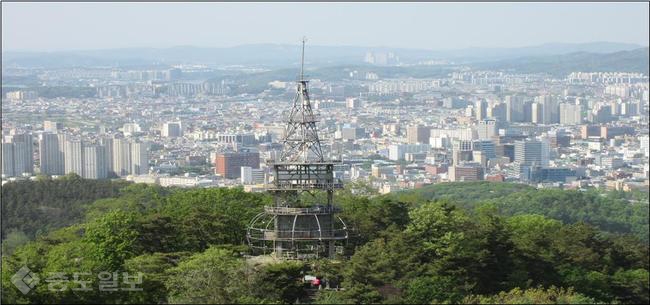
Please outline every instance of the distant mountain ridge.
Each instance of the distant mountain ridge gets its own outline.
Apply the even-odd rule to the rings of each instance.
[[[182,46],[167,48],[136,48],[45,52],[27,52],[3,51],[3,64],[8,65],[55,67],[84,66],[125,66],[143,64],[182,64],[201,63],[217,65],[259,65],[272,67],[298,65],[300,49],[298,45],[274,44],[253,44],[222,48]],[[637,49],[644,47],[636,44],[605,42],[593,42],[591,43],[551,43],[534,46],[511,48],[469,48],[453,50],[432,50],[380,47],[338,46],[325,46],[307,45],[308,60],[311,65],[357,64],[362,62],[367,51],[394,52],[404,63],[413,63],[424,60],[448,60],[468,63],[494,61],[533,56],[544,56],[568,54],[577,52],[608,53]]]
[[[539,73],[543,72],[558,76],[565,75],[574,71],[589,72],[612,72],[616,71],[635,72],[649,74],[650,56],[650,49],[647,47],[630,50],[626,50],[609,53],[576,52],[567,54],[544,56],[530,56],[504,60],[486,62],[474,64],[473,67],[488,69],[508,70],[523,73]]]

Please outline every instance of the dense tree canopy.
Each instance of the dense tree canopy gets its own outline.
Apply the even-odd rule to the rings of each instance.
[[[546,189],[538,190],[527,185],[508,183],[498,183],[482,181],[476,182],[438,184],[411,191],[400,192],[387,195],[388,198],[403,202],[408,202],[416,205],[431,200],[447,199],[464,208],[470,210],[480,205],[489,204],[494,205],[503,216],[511,216],[525,214],[538,214],[570,224],[578,222],[583,222],[593,225],[603,231],[615,233],[632,233],[645,242],[649,242],[649,224],[648,193],[636,191],[627,193],[614,191],[606,192],[594,190],[585,191]]]
[[[36,181],[29,181],[10,182],[3,185],[2,190],[1,212],[2,216],[2,239],[4,240],[9,232],[21,232],[31,238],[49,231],[69,225],[81,220],[84,215],[84,209],[95,200],[102,198],[117,197],[121,188],[125,187],[128,183],[124,181],[96,180],[85,180],[74,174],[70,174],[58,179],[43,178]]]
[[[165,189],[137,184],[125,185],[68,177],[63,179],[12,183],[9,195],[13,202],[2,207],[21,217],[30,217],[28,212],[15,208],[18,199],[32,204],[44,204],[45,193],[35,197],[23,183],[40,193],[45,185],[69,185],[74,192],[82,185],[95,183],[93,194],[77,195],[73,202],[63,203],[63,198],[73,198],[63,191],[54,192],[54,202],[78,212],[59,215],[42,223],[43,229],[36,226],[16,226],[5,235],[3,221],[2,301],[8,303],[297,303],[509,303],[647,303],[649,259],[647,239],[637,229],[648,223],[647,214],[640,211],[648,204],[621,193],[534,190],[530,187],[501,183],[461,183],[436,186],[409,193],[379,196],[358,185],[340,192],[337,201],[344,209],[340,216],[353,230],[344,255],[335,260],[314,260],[294,262],[247,258],[248,249],[245,243],[245,229],[249,222],[272,199],[266,194],[244,192],[240,189]],[[105,271],[142,276],[137,291],[98,291],[98,274]],[[30,293],[23,294],[11,283],[11,276],[25,265],[42,279]],[[313,290],[301,280],[307,274],[326,279],[329,287],[342,289]],[[71,281],[59,283],[59,291],[53,291],[46,279],[56,272],[66,274]],[[83,292],[71,278],[74,273],[89,273],[87,286],[94,288]],[[304,202],[318,202],[318,195]],[[19,198],[16,189],[28,193]]]

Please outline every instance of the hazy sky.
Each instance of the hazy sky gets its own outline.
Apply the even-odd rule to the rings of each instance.
[[[516,47],[552,42],[583,42],[606,41],[635,43],[648,46],[649,26],[648,3],[528,3],[522,4],[508,3],[301,3],[52,3],[2,3],[2,50],[55,50],[139,47],[168,47],[182,45],[221,47],[255,43],[296,43],[305,34],[314,45],[382,46],[433,49],[450,49],[470,47]]]

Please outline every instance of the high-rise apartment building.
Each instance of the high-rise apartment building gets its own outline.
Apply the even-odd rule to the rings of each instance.
[[[503,122],[507,120],[507,107],[505,103],[497,103],[487,108],[487,117],[498,121]]]
[[[389,153],[389,159],[395,161],[404,159],[405,151],[405,145],[397,144],[393,144],[389,146],[389,150],[388,155]]]
[[[12,130],[12,134],[6,137],[6,141],[3,140],[3,159],[5,158],[5,153],[7,153],[7,161],[3,160],[3,173],[7,176],[20,176],[24,174],[33,174],[33,139],[31,134],[23,133],[16,133]]]
[[[523,140],[519,141],[515,141],[515,161],[520,167],[525,166],[548,166],[549,160],[549,144],[543,141],[535,140]]]
[[[566,103],[562,103],[559,107],[560,117],[560,124],[567,125],[578,125],[582,123],[582,106],[580,105]]]
[[[63,134],[49,133],[42,133],[39,139],[40,173],[47,175],[61,175],[65,174],[65,160],[64,156],[65,144],[65,137]]]
[[[140,142],[130,142],[131,161],[131,168],[130,173],[133,175],[140,175],[147,174],[149,171],[148,146],[148,143]]]
[[[112,170],[116,176],[137,175],[141,175],[149,173],[149,143],[135,141],[123,138],[114,138],[112,139],[106,139],[104,146],[106,146],[108,151],[109,142],[112,142],[112,165]]]
[[[14,166],[15,161],[14,158],[14,154],[13,143],[3,141],[2,142],[2,175],[5,177],[12,177],[16,175],[16,172]]]
[[[34,142],[31,134],[25,133],[18,133],[13,129],[9,136],[4,137],[2,141],[2,174],[8,177],[21,176],[24,174],[30,175],[34,173]]]
[[[490,139],[494,138],[498,136],[498,131],[497,124],[496,120],[490,119],[485,119],[487,120],[482,120],[478,122],[477,131],[479,139]]]
[[[128,140],[123,138],[115,138],[112,140],[113,144],[113,170],[117,176],[125,176],[131,173],[131,155],[130,144]]]
[[[429,144],[430,132],[430,128],[420,125],[415,125],[407,127],[407,142],[410,144]]]
[[[454,165],[457,165],[463,162],[470,161],[472,160],[473,152],[472,154],[473,147],[471,140],[456,140],[452,142],[452,160]]]
[[[545,138],[548,139],[550,147],[552,148],[565,147],[569,147],[571,144],[571,134],[563,130],[551,130],[546,133]]]
[[[84,177],[83,166],[84,161],[83,152],[84,154],[83,145],[83,141],[76,139],[66,139],[65,146],[64,154],[65,158],[65,173],[67,174],[74,173],[80,176]]]
[[[83,173],[82,177],[88,179],[104,179],[108,178],[108,167],[106,154],[106,150],[105,146],[99,145],[89,145],[83,147]]]
[[[541,109],[537,111],[541,110],[538,119],[541,120],[537,123],[546,124],[553,124],[558,123],[559,119],[558,112],[558,105],[557,101],[553,96],[547,95],[542,95],[544,96],[539,96],[535,98],[535,102],[540,105]]]
[[[476,120],[480,121],[486,119],[487,115],[487,101],[484,99],[480,99],[476,101],[475,108],[475,114]]]
[[[34,163],[33,148],[34,144],[32,134],[22,133],[13,135],[12,142],[14,143],[14,147],[15,169],[17,174],[21,174],[25,173],[29,174],[33,174],[34,170]]]
[[[644,155],[645,157],[649,157],[650,155],[650,139],[649,135],[645,135],[638,138],[640,142],[640,150]]]
[[[531,122],[537,124],[542,124],[543,122],[543,105],[537,102],[535,102],[531,104]]]
[[[621,103],[620,108],[621,108],[620,115],[623,116],[633,116],[638,114],[638,107],[636,103],[630,102],[623,102],[625,103]]]
[[[525,113],[525,100],[520,96],[506,96],[505,99],[506,117],[506,121],[511,122],[523,122],[525,118],[524,111]]]
[[[112,177],[116,174],[114,168],[114,155],[113,150],[114,142],[114,138],[105,136],[99,139],[99,144],[103,146],[104,146],[106,157],[107,169],[107,173],[108,177]]]

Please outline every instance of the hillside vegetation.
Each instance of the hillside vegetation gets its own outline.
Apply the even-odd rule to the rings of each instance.
[[[2,186],[2,200],[1,204],[2,220],[2,239],[4,240],[8,233],[19,231],[32,238],[50,230],[69,225],[82,219],[84,215],[84,209],[96,200],[102,198],[116,197],[120,195],[119,190],[127,185],[126,181],[92,180],[81,179],[78,175],[71,174],[58,179],[50,179],[42,176],[38,181],[30,181],[10,182]]]
[[[510,216],[526,214],[538,214],[570,224],[582,222],[592,225],[605,232],[618,233],[630,233],[647,243],[649,239],[649,227],[648,192],[634,192],[630,193],[613,191],[605,192],[595,190],[583,191],[548,189],[539,190],[523,184],[501,183],[482,182],[450,183],[438,184],[411,191],[394,193],[386,196],[395,200],[416,204],[433,200],[448,199],[463,208],[471,210],[481,205],[492,205],[497,208],[501,215]]]
[[[134,184],[120,189],[118,196],[105,198],[83,206],[84,216],[66,220],[74,224],[47,232],[19,246],[11,253],[2,255],[2,301],[6,303],[306,303],[465,303],[469,304],[514,303],[648,303],[649,246],[634,230],[611,225],[636,217],[647,225],[647,213],[635,212],[635,205],[626,194],[596,192],[540,191],[521,185],[492,183],[452,183],[386,196],[353,195],[350,189],[342,190],[337,198],[344,210],[341,216],[353,230],[343,255],[334,260],[314,260],[303,262],[272,262],[260,264],[246,258],[245,231],[248,221],[272,200],[266,193],[245,193],[240,189],[170,189]],[[68,280],[57,284],[58,291],[48,290],[48,283],[43,281],[27,294],[20,293],[11,282],[11,276],[24,265],[44,280],[53,272],[61,272],[71,278],[74,272],[88,272],[88,291],[77,290],[79,284]],[[97,274],[103,271],[135,274],[142,271],[141,291],[99,291]],[[320,276],[338,290],[309,291],[300,281],[304,274]],[[626,201],[631,208],[628,212],[616,211]],[[569,215],[562,211],[570,209],[585,209]],[[588,212],[589,205],[601,207]]]

